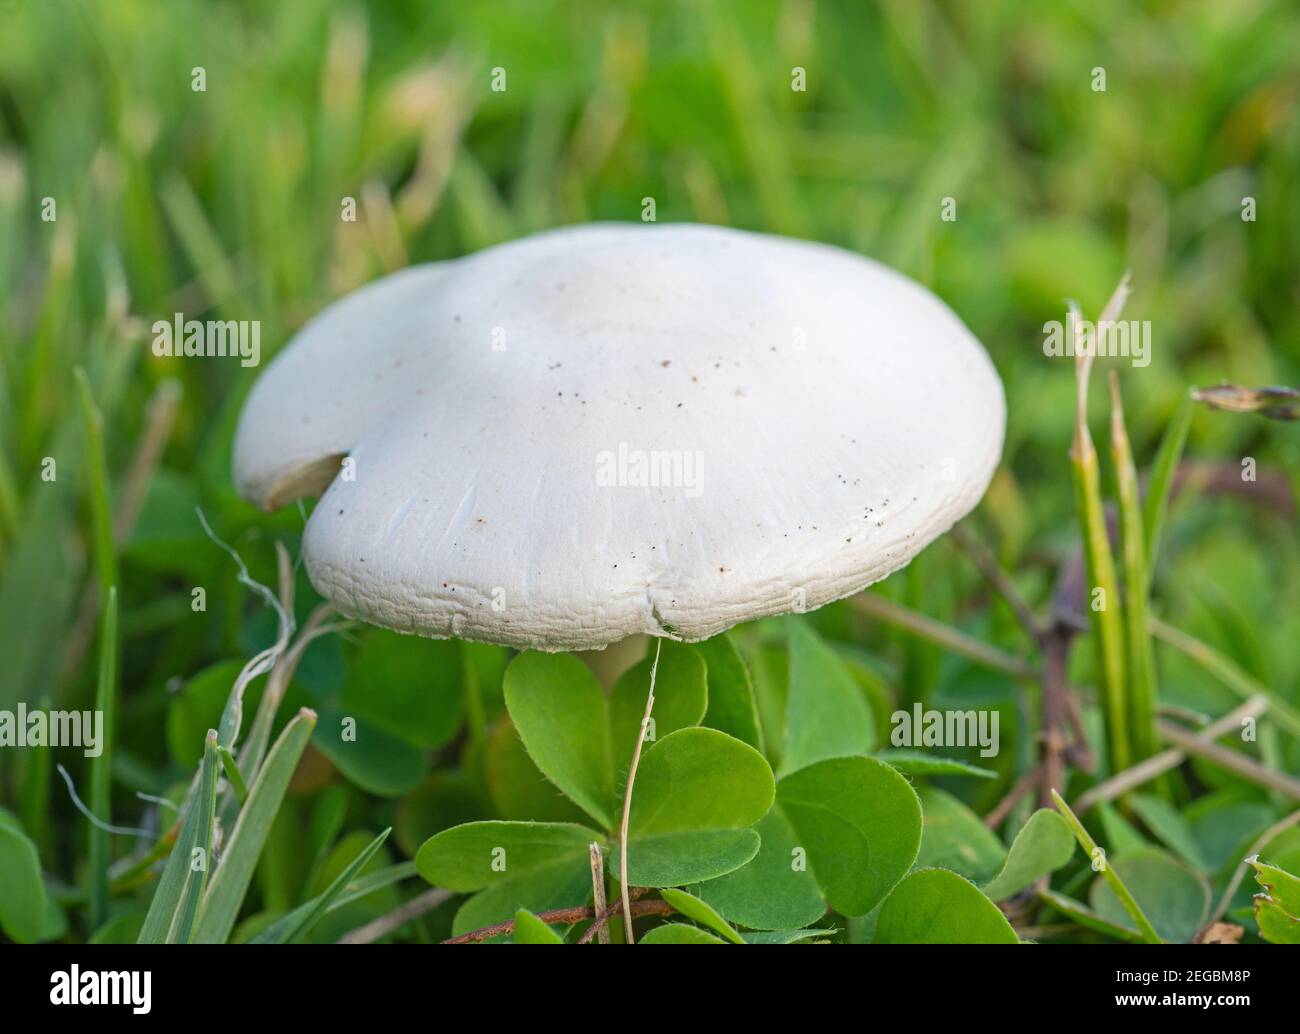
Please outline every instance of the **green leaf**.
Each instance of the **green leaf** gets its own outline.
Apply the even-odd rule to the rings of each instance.
[[[1209,867],[1201,851],[1191,827],[1187,820],[1164,799],[1151,794],[1131,793],[1127,800],[1144,824],[1168,847],[1194,868],[1208,871]]]
[[[600,835],[587,827],[571,824],[500,821],[480,821],[457,826],[431,837],[420,849],[416,857],[416,865],[420,875],[433,885],[457,892],[475,891],[562,863],[580,860],[585,864],[588,858],[588,845]]]
[[[753,929],[772,930],[794,929],[813,923],[825,914],[827,907],[815,878],[808,866],[796,864],[804,852],[800,849],[794,829],[777,804],[753,828],[761,839],[759,851],[752,861],[736,871],[701,884],[697,889],[699,896],[731,921]]]
[[[754,694],[748,670],[731,637],[725,633],[693,645],[705,662],[707,670],[707,693],[708,705],[703,724],[728,734],[760,750],[763,746]]]
[[[1065,865],[1074,853],[1074,838],[1066,822],[1055,812],[1049,809],[1039,809],[1033,813],[1014,839],[1001,870],[994,879],[983,887],[984,892],[991,900],[1000,901],[1009,898],[1031,884],[1041,876]]]
[[[563,938],[531,912],[525,909],[520,909],[515,913],[514,944],[563,944]]]
[[[539,912],[585,904],[590,901],[592,893],[588,856],[584,850],[581,858],[565,857],[487,887],[466,901],[457,912],[452,925],[453,936],[505,921],[522,909]]]
[[[508,820],[582,823],[586,819],[586,814],[540,772],[529,756],[509,716],[503,713],[489,731],[485,749],[485,776],[490,796],[500,817]]]
[[[365,721],[331,708],[322,708],[312,739],[313,745],[332,762],[349,781],[369,793],[383,797],[399,797],[412,791],[427,777],[430,767],[429,753]]]
[[[759,835],[753,829],[711,829],[634,837],[629,835],[629,884],[656,888],[680,886],[716,878],[738,870],[757,855],[760,845]],[[617,849],[610,852],[609,868],[612,876],[618,878],[621,874],[620,860]]]
[[[873,755],[878,759],[884,761],[905,774],[917,776],[968,776],[987,779],[997,778],[997,772],[955,759],[938,756],[921,751],[902,748],[891,748],[878,751]]]
[[[1256,855],[1248,860],[1254,869],[1257,882],[1264,889],[1264,893],[1255,895],[1253,901],[1255,918],[1262,938],[1270,943],[1289,944],[1300,944],[1300,878],[1275,865],[1261,862]]]
[[[54,748],[47,742],[40,744],[30,744],[17,759],[10,776],[16,807],[15,823],[36,846],[38,854],[51,848],[55,811],[51,804],[51,782],[54,769]],[[46,708],[52,705],[50,696],[42,696],[36,701],[37,707]],[[0,823],[6,813],[0,807]]]
[[[1261,938],[1271,943],[1282,944],[1300,944],[1300,919],[1285,911],[1275,900],[1264,894],[1254,896],[1254,912]]]
[[[917,867],[939,867],[952,870],[979,884],[992,878],[1003,864],[1007,853],[996,835],[962,802],[944,791],[931,787],[924,787],[919,790],[923,819],[923,830],[920,848],[916,861]]]
[[[910,869],[918,854],[922,829],[921,803],[908,780],[884,762],[867,757],[829,759],[782,778],[777,788],[777,804],[794,830],[798,844],[805,850],[809,867],[830,906],[851,917],[869,912]]]
[[[1292,827],[1267,841],[1263,846],[1274,866],[1290,873],[1300,873],[1300,828]]]
[[[1213,872],[1235,867],[1240,862],[1248,847],[1276,818],[1274,810],[1266,803],[1260,800],[1243,798],[1233,791],[1223,791],[1200,798],[1185,810],[1185,816],[1192,826],[1201,854]],[[1276,716],[1270,707],[1270,715]]]
[[[66,912],[53,893],[47,893],[45,912],[37,940],[41,943],[45,943],[61,941],[67,936],[69,927]]]
[[[805,926],[826,914],[827,903],[846,916],[861,916],[877,906],[916,861],[923,827],[921,803],[911,784],[888,764],[866,756],[821,761],[777,782],[775,807],[758,827],[764,842],[755,860],[740,870],[699,887],[699,895],[731,921],[757,927]]]
[[[1191,941],[1206,919],[1210,905],[1210,888],[1205,879],[1183,863],[1161,850],[1150,848],[1143,851],[1109,859],[1108,863],[1129,890],[1144,914],[1162,939],[1169,942],[1184,943]],[[1090,889],[1089,902],[1096,913],[1111,923],[1136,930],[1137,926],[1109,883],[1098,877]]]
[[[33,943],[40,937],[46,914],[47,898],[37,849],[12,816],[0,808],[0,928],[10,940],[20,943]]]
[[[608,703],[601,687],[589,669],[573,655],[527,652],[517,656],[504,673],[504,695],[508,711],[529,755],[540,771],[603,827],[611,828],[616,811]]]
[[[457,640],[435,640],[378,629],[368,629],[360,649],[348,665],[348,676],[342,691],[342,708],[381,730],[418,748],[433,749],[446,744],[455,734],[463,718],[462,655]]]
[[[827,937],[839,932],[837,928],[813,928],[778,930],[750,931],[741,935],[747,944],[787,944]]]
[[[853,676],[866,701],[873,720],[873,726],[878,735],[878,743],[885,739],[885,731],[891,726],[891,718],[896,709],[895,695],[888,683],[876,666],[878,662],[864,648],[837,641],[833,648]]]
[[[660,646],[653,713],[655,739],[660,739],[680,729],[698,725],[704,717],[708,704],[706,666],[702,657],[690,647],[664,639]],[[640,661],[619,677],[610,694],[609,707],[611,728],[610,741],[617,781],[624,780],[638,738],[645,710],[653,658]]]
[[[303,939],[327,912],[333,903],[356,878],[361,871],[385,842],[391,831],[391,827],[377,835],[330,884],[324,891],[309,902],[306,910],[299,916],[296,910],[294,921],[278,933],[273,943],[294,943]]]
[[[1255,871],[1256,880],[1269,896],[1286,912],[1293,916],[1300,917],[1300,878],[1274,865],[1260,861],[1257,856],[1248,860]]]
[[[416,856],[416,867],[428,882],[451,891],[482,891],[459,907],[451,933],[461,934],[508,919],[522,907],[536,912],[582,903],[592,892],[587,846],[600,835],[587,827],[555,822],[468,822],[429,838]]]
[[[205,787],[216,777],[215,744],[209,736],[204,752],[197,777],[189,795],[181,828],[158,883],[139,934],[138,943],[164,943],[168,941],[181,908],[183,895],[199,888],[191,882],[195,849],[203,845],[210,847],[212,831],[212,811],[204,808]],[[202,856],[205,871],[209,868],[212,860],[210,849]],[[186,934],[192,933],[192,926],[187,924]]]
[[[876,943],[889,944],[1016,944],[1020,940],[999,909],[971,883],[955,873],[941,869],[920,869],[910,875],[894,888],[882,907],[877,925]]]
[[[646,886],[681,885],[710,879],[737,869],[754,857],[759,848],[758,835],[748,829],[766,813],[773,802],[774,780],[766,761],[754,748],[716,730],[693,726],[667,735],[645,752],[636,778],[629,822],[629,882]],[[611,868],[617,872],[617,858],[611,857]]]
[[[790,657],[790,672],[785,721],[785,733],[780,772],[785,775],[826,759],[869,753],[875,745],[875,730],[870,710],[851,672],[837,654],[819,638],[805,622],[791,616],[787,621]]]
[[[224,943],[232,930],[272,824],[280,808],[292,776],[316,725],[316,714],[304,708],[287,725],[270,751],[251,788],[204,900],[193,940],[198,943]]]
[[[740,935],[706,902],[684,891],[664,888],[660,893],[662,898],[672,904],[675,909],[684,916],[711,929],[733,943],[745,943]]]
[[[698,727],[683,729],[662,738],[645,751],[636,777],[629,823],[630,834],[638,836],[689,831],[745,828],[757,822],[771,806],[775,789],[772,773],[764,758],[755,749],[717,730]]]
[[[723,940],[695,926],[677,923],[670,923],[655,928],[640,938],[640,944],[724,944]]]

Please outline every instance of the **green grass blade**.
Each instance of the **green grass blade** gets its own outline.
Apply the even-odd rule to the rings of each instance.
[[[116,590],[118,578],[108,471],[103,438],[103,419],[95,404],[85,370],[78,366],[74,372],[78,388],[84,435],[86,480],[89,498],[101,617],[101,644],[96,709],[103,717],[103,740],[101,753],[90,764],[91,789],[89,805],[93,814],[105,823],[109,823],[111,762],[117,671],[117,607]],[[92,823],[89,834],[90,883],[88,904],[91,928],[97,928],[107,919],[109,850],[109,834],[105,828]]]
[[[118,893],[127,892],[152,882],[152,871],[156,863],[169,857],[181,830],[174,825],[165,831],[146,852],[112,875],[110,882],[111,890]]]
[[[1039,900],[1080,926],[1092,930],[1110,938],[1135,943],[1142,943],[1142,937],[1133,931],[1113,923],[1094,912],[1083,903],[1049,890],[1043,890],[1038,893]]]
[[[47,742],[37,746],[29,746],[22,754],[18,768],[19,778],[19,821],[48,865],[53,842],[53,814],[50,801],[50,788],[53,769],[53,751]],[[48,712],[53,707],[50,696],[46,695],[38,700],[37,707]]]
[[[49,429],[49,415],[45,400],[47,386],[55,382],[65,359],[67,314],[74,309],[72,302],[78,238],[77,219],[66,217],[55,225],[49,252],[48,272],[43,296],[26,354],[26,360],[17,428],[17,453],[19,464],[34,457],[39,443]]]
[[[1260,696],[1268,700],[1270,713],[1275,723],[1285,729],[1294,737],[1300,740],[1300,712],[1279,694],[1249,674],[1232,660],[1193,636],[1154,617],[1148,617],[1148,625],[1154,635],[1192,660],[1242,699],[1247,700],[1254,696]]]
[[[733,15],[723,6],[706,5],[705,29],[716,66],[729,71],[720,81],[728,113],[745,161],[751,172],[766,225],[775,232],[802,237],[807,231],[806,212],[791,165],[791,156],[781,141],[781,118],[769,105],[761,76],[743,33],[736,24]]]
[[[1108,861],[1104,860],[1100,872],[1135,923],[1145,943],[1162,943],[1161,939],[1131,893]],[[1053,788],[1051,795],[1058,810],[1074,832],[1076,838],[1090,860],[1097,858],[1098,846],[1077,817],[1057,791]]]
[[[1150,633],[1147,623],[1149,580],[1145,543],[1146,539],[1136,469],[1125,423],[1117,376],[1112,372],[1110,381],[1112,400],[1111,423],[1111,448],[1118,490],[1123,549],[1125,600],[1124,614],[1127,645],[1127,688],[1130,743],[1133,760],[1138,761],[1154,754],[1158,748],[1155,718],[1157,699],[1156,675]]]
[[[391,832],[390,826],[370,842],[335,880],[328,886],[326,890],[311,901],[309,910],[294,923],[288,927],[277,943],[293,943],[306,935],[326,913],[337,896],[348,886],[384,843]]]
[[[1087,425],[1086,412],[1087,386],[1091,357],[1082,357],[1082,348],[1076,345],[1077,413],[1074,440],[1071,451],[1076,497],[1089,581],[1088,605],[1101,674],[1103,706],[1112,771],[1120,771],[1130,764],[1123,619],[1114,561],[1110,545],[1101,493],[1098,457]],[[1078,321],[1077,308],[1070,309],[1071,335]]]
[[[83,368],[77,367],[74,373],[78,386],[85,441],[85,452],[96,568],[99,583],[101,610],[104,605],[110,589],[118,584],[117,565],[113,534],[113,519],[106,457],[103,440],[103,420],[91,393],[89,381]]]
[[[190,186],[178,175],[173,175],[163,183],[160,194],[163,207],[189,261],[211,302],[219,306],[229,314],[237,316],[242,314],[237,283],[232,267],[220,238]]]
[[[316,724],[316,713],[303,708],[286,727],[270,752],[251,789],[247,801],[241,810],[224,855],[216,871],[203,904],[194,938],[198,943],[224,943],[232,930],[276,814],[279,810],[294,771]]]
[[[458,217],[458,224],[462,234],[473,249],[484,248],[509,239],[513,231],[510,213],[502,201],[491,178],[469,151],[461,151],[456,156],[449,182],[449,193]],[[387,203],[387,195],[372,200]]]
[[[356,878],[324,908],[327,914],[383,888],[419,875],[413,860],[394,865],[360,878]],[[310,912],[322,895],[318,895],[287,914],[257,934],[249,943],[283,943],[283,934]]]
[[[166,938],[167,943],[188,943],[194,927],[194,922],[206,887],[211,866],[212,842],[214,828],[217,768],[215,751],[217,739],[216,730],[209,730],[206,738],[204,755],[200,770],[198,794],[194,807],[198,819],[186,866],[185,879],[175,913]]]
[[[987,668],[1021,678],[1038,678],[1038,673],[1033,666],[1020,658],[988,644],[953,627],[895,602],[875,592],[865,591],[853,597],[851,606],[871,618],[889,623],[916,637],[932,642],[941,648],[963,656]]]
[[[19,515],[20,505],[14,476],[7,450],[0,448],[0,543],[15,536],[19,528]]]
[[[48,686],[58,703],[60,680],[59,667],[66,645],[65,633],[74,617],[73,608],[83,574],[83,561],[65,548],[68,540],[75,532],[77,478],[69,477],[42,484],[38,491],[29,491],[23,501],[21,534],[6,546],[4,564],[0,566],[0,628],[22,628],[23,634],[8,637],[0,670],[0,707],[11,709],[31,692],[31,687]],[[114,334],[92,339],[89,349],[98,403],[110,412],[125,392],[141,350]],[[69,406],[41,450],[51,457],[76,455],[84,431],[80,406]]]
[[[99,668],[94,710],[102,716],[100,753],[89,761],[90,783],[89,806],[92,814],[104,824],[91,823],[89,831],[89,891],[88,896],[89,922],[91,929],[98,929],[107,918],[109,892],[110,836],[107,826],[111,821],[110,802],[112,751],[115,724],[118,644],[118,604],[116,587],[110,585],[101,618]]]
[[[234,791],[240,806],[246,802],[248,795],[248,788],[235,758],[229,749],[223,746],[218,746],[217,751],[225,773]]]
[[[1124,628],[1113,557],[1111,553],[1100,495],[1100,481],[1095,451],[1075,460],[1075,485],[1084,533],[1084,543],[1090,586],[1089,602],[1092,628],[1097,644],[1111,771],[1120,771],[1130,765],[1126,687]],[[1099,601],[1093,595],[1098,589],[1103,595]]]
[[[138,943],[163,943],[167,941],[180,907],[190,874],[194,848],[205,842],[210,843],[211,831],[210,820],[206,833],[202,828],[205,816],[200,806],[203,784],[209,778],[215,777],[215,752],[209,753],[205,745],[205,753],[198,775],[196,791],[191,793],[184,821],[156,889],[138,938]],[[211,730],[208,739],[212,741]]]
[[[1149,565],[1148,576],[1158,560],[1160,542],[1174,478],[1185,446],[1195,408],[1193,398],[1188,393],[1182,400],[1160,443],[1151,471],[1143,511],[1145,550]]]

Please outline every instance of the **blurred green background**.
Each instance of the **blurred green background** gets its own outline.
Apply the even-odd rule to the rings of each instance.
[[[1189,385],[1300,383],[1300,7],[1291,2],[966,2],[511,3],[0,0],[0,707],[45,699],[88,707],[95,671],[87,476],[73,368],[84,365],[101,411],[121,535],[123,663],[113,802],[120,823],[146,812],[133,792],[168,793],[188,777],[239,661],[271,641],[274,618],[236,582],[234,564],[201,533],[196,505],[265,583],[275,584],[274,540],[296,551],[303,513],[258,514],[232,493],[228,450],[239,405],[257,373],[233,362],[160,359],[149,353],[149,325],[172,316],[261,320],[263,363],[331,299],[405,264],[453,257],[550,226],[590,220],[635,220],[653,196],[659,221],[712,222],[827,241],[886,261],[934,288],[985,342],[1006,384],[1009,426],[1003,466],[973,523],[1034,602],[1045,602],[1057,566],[1078,538],[1067,462],[1074,392],[1072,362],[1044,357],[1042,326],[1075,298],[1092,317],[1127,268],[1135,285],[1126,316],[1152,322],[1151,365],[1118,363],[1128,420],[1140,468]],[[459,678],[473,668],[493,709],[504,651],[355,634],[313,646],[291,691],[291,702],[354,708],[394,741],[382,765],[340,773],[318,756],[277,836],[310,839],[311,852],[272,852],[258,880],[267,909],[288,908],[398,815],[397,855],[442,824],[505,810],[458,768]],[[1238,481],[1243,457],[1256,459],[1259,481],[1238,491],[1186,491],[1177,502],[1156,572],[1157,612],[1221,649],[1289,699],[1300,697],[1300,569],[1293,503],[1300,430],[1255,418],[1198,411],[1186,453],[1221,485]],[[821,631],[870,660],[902,699],[978,699],[1020,714],[1012,684],[853,617],[838,604],[817,615]],[[952,546],[940,541],[882,591],[1015,652],[1025,638]],[[20,812],[49,869],[71,883],[84,863],[84,833],[57,778],[0,758],[3,803]],[[1163,698],[1217,715],[1236,702],[1206,674],[1161,650]],[[387,705],[365,691],[358,655],[390,685]],[[399,701],[453,699],[452,714],[410,715]],[[1034,747],[1023,739],[998,760],[1010,780]],[[1002,783],[963,790],[985,809],[1007,789]],[[1094,377],[1094,433],[1104,442],[1105,395]],[[1091,682],[1091,652],[1076,650],[1077,680]],[[299,618],[317,600],[299,571]],[[191,609],[193,588],[206,589],[206,612]],[[956,221],[939,218],[945,197],[957,201]],[[339,218],[347,197],[357,200],[357,221]],[[806,71],[806,91],[791,90],[793,68]],[[491,90],[494,68],[505,69],[506,90]],[[79,783],[82,759],[62,758]]]

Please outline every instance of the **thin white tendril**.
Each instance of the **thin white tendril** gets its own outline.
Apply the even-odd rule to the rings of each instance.
[[[252,657],[242,669],[233,686],[228,711],[233,717],[233,728],[223,731],[223,746],[233,747],[238,738],[242,722],[242,706],[244,691],[252,680],[272,669],[288,646],[294,631],[293,619],[274,592],[251,577],[239,553],[216,535],[209,525],[201,508],[196,506],[196,514],[207,536],[234,560],[239,570],[237,580],[262,598],[276,613],[278,620],[278,636],[273,644]],[[223,725],[226,717],[223,712]]]
[[[137,791],[135,795],[140,800],[158,805],[179,812],[179,807],[173,802],[165,798]]]
[[[251,577],[239,553],[215,534],[208,522],[201,507],[196,506],[196,514],[207,537],[229,555],[235,562],[239,570],[238,581],[246,586],[263,598],[276,613],[281,627],[281,635],[286,638],[291,633],[284,630],[292,630],[293,622],[291,616],[287,614],[274,592],[266,586],[258,582]]]
[[[631,761],[626,784],[623,811],[621,819],[619,844],[620,856],[620,888],[625,930],[625,943],[634,944],[627,870],[629,820],[636,774],[653,709],[655,683],[663,638],[657,638],[654,658],[650,671],[650,682],[645,711]]]
[[[137,837],[145,839],[155,839],[156,835],[153,831],[127,827],[118,827],[105,822],[93,814],[78,796],[71,778],[64,766],[59,762],[56,767],[66,784],[70,796],[75,806],[81,814],[97,828],[112,834]]]

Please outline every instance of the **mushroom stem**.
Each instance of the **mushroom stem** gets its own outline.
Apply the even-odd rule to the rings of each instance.
[[[648,643],[648,636],[639,632],[613,643],[603,649],[580,651],[575,654],[595,675],[604,689],[610,690],[622,674],[645,657]]]
[[[658,638],[650,675],[650,683],[646,707],[628,773],[620,831],[620,886],[624,920],[626,943],[634,944],[627,872],[627,849],[629,818],[635,777],[654,704],[654,689],[662,641]]]

